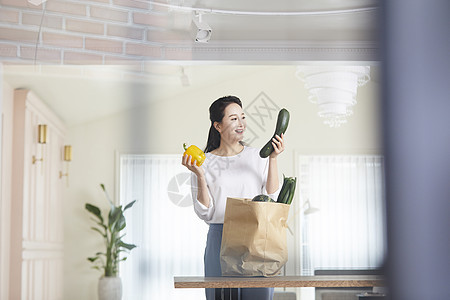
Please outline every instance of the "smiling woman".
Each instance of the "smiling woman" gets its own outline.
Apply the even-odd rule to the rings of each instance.
[[[284,149],[283,138],[278,136],[273,143],[274,150],[268,159],[259,158],[258,149],[243,144],[243,134],[246,128],[246,121],[241,100],[235,96],[223,96],[214,101],[209,107],[210,128],[207,143],[205,164],[198,166],[186,160],[186,154],[181,161],[192,173],[192,194],[195,213],[209,225],[207,240],[204,257],[204,275],[210,277],[222,276],[225,270],[221,267],[222,263],[220,259],[222,238],[224,223],[225,208],[228,197],[252,198],[263,193],[274,198],[278,197],[279,189],[277,163],[277,157]],[[258,299],[265,300],[272,300],[274,288],[258,288],[250,289],[245,288],[237,290],[242,300]],[[207,300],[213,300],[220,291],[208,287],[205,291]]]

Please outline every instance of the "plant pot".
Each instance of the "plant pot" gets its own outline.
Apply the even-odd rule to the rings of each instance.
[[[98,292],[99,300],[121,300],[122,296],[122,282],[120,277],[104,277],[104,276],[99,279],[98,288]]]

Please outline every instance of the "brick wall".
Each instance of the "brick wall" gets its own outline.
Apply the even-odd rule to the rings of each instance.
[[[188,32],[180,30],[170,30],[175,16],[166,9],[159,6],[152,7],[146,0],[92,0],[88,1],[78,0],[50,0],[38,6],[29,3],[25,0],[0,0],[0,59],[3,63],[76,64],[127,64],[133,61],[160,60],[190,60],[192,56],[191,48],[192,42]]]

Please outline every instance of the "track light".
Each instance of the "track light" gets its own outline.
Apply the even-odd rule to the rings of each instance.
[[[191,29],[195,42],[204,43],[208,42],[209,41],[211,37],[212,31],[211,27],[204,21],[202,19],[202,14],[200,13],[196,13],[193,18],[192,21],[191,25]]]

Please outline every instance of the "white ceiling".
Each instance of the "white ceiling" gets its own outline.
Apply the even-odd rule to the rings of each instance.
[[[184,65],[183,70],[189,81],[189,86],[183,86],[181,79],[182,67],[174,64],[149,64],[148,69],[145,73],[139,72],[131,72],[122,66],[70,66],[66,65],[50,66],[3,66],[3,80],[14,89],[19,88],[30,89],[52,108],[63,120],[69,126],[87,122],[128,109],[145,104],[149,101],[169,99],[173,99],[189,90],[199,89],[218,82],[260,70],[260,68],[246,66],[222,64],[218,70],[216,64]]]
[[[264,0],[248,0],[244,1],[236,0],[223,1],[217,0],[208,1],[200,0],[171,0],[167,3],[174,5],[169,9],[172,17],[171,30],[187,31],[190,26],[193,11],[203,12],[202,19],[208,23],[212,29],[211,43],[267,42],[272,44],[279,43],[283,44],[302,43],[309,41],[339,42],[344,41],[375,41],[377,31],[377,0],[305,0],[301,1],[287,0],[268,1]]]
[[[34,66],[3,66],[3,78],[6,83],[13,88],[25,88],[31,90],[50,106],[53,111],[62,118],[65,123],[70,126],[88,122],[138,106],[144,105],[151,101],[159,101],[181,99],[186,92],[200,91],[207,87],[216,85],[222,82],[258,73],[276,71],[283,67],[283,72],[291,73],[295,76],[296,68],[294,64],[280,64],[267,65],[224,63],[211,63],[200,63],[180,66],[170,63],[148,63],[146,74],[129,72],[125,67],[111,66],[66,66],[68,65],[38,67]],[[181,78],[182,74],[182,67],[189,80],[189,86],[183,86]],[[371,80],[378,80],[378,68],[371,68]],[[377,64],[373,62],[367,62],[373,66]],[[337,64],[331,62],[325,64]]]

